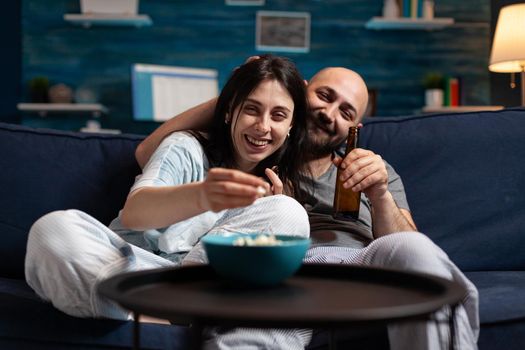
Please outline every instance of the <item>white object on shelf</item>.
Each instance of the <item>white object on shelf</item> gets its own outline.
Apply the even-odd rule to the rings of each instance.
[[[398,18],[400,15],[400,10],[396,0],[384,0],[383,9],[383,18],[390,18],[388,19]]]
[[[101,123],[97,120],[89,120],[86,122],[86,126],[80,129],[81,132],[91,133],[95,133],[116,134],[120,134],[121,132],[120,130],[116,129],[105,129],[101,128]]]
[[[431,19],[402,17],[398,18],[392,18],[374,17],[364,24],[367,29],[384,30],[393,30],[397,29],[402,30],[434,30],[443,28],[454,24],[454,18],[435,18]]]
[[[80,0],[80,6],[82,14],[99,14],[136,15],[138,11],[138,0],[110,0],[112,1],[104,0]]]
[[[98,14],[64,14],[64,20],[77,25],[81,25],[87,28],[95,25],[118,26],[137,26],[135,27],[149,26],[153,23],[151,19],[148,15],[126,15],[122,14],[120,15]]]
[[[423,18],[428,20],[434,18],[434,0],[423,0],[423,7],[422,11],[423,15]]]
[[[464,105],[466,106],[450,106],[434,107],[426,106],[422,108],[422,112],[427,113],[456,113],[466,112],[489,111],[493,111],[500,110],[504,108],[503,106],[470,106]]]
[[[444,106],[443,105],[444,99],[444,93],[442,89],[426,89],[425,92],[425,101],[426,107],[434,107],[432,108]]]
[[[24,112],[33,112],[37,113],[41,116],[45,116],[49,113],[91,113],[94,117],[98,117],[102,115],[107,113],[107,108],[100,104],[77,104],[73,103],[69,104],[57,103],[17,103],[17,109]]]

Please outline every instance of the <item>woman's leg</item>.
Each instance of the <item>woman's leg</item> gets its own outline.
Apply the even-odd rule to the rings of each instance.
[[[296,236],[308,238],[310,231],[308,216],[305,210],[297,201],[290,197],[283,195],[273,195],[275,196],[264,197],[257,200],[250,206],[226,210],[225,212],[207,234],[257,233],[274,234]],[[207,263],[207,259],[201,241],[188,253],[182,264],[192,264]]]
[[[40,297],[53,303],[55,307],[68,314],[79,317],[104,317],[120,319],[129,319],[129,313],[98,294],[96,288],[102,280],[121,272],[173,265],[169,261],[125,242],[117,235],[88,214],[77,210],[67,210],[49,213],[35,222],[29,233],[25,265],[25,273],[27,282]]]
[[[308,329],[274,329],[252,328],[216,328],[205,329],[205,337],[203,349],[208,350],[257,350],[261,349],[272,350],[302,350],[309,344],[312,335],[312,331]]]
[[[287,235],[309,237],[310,228],[307,214],[303,207],[296,201],[288,196],[279,195],[260,198],[253,204],[247,207],[227,210],[208,234],[257,233]],[[214,327],[205,329],[204,335],[206,339],[203,347],[207,350],[227,350],[240,349],[244,350],[273,349],[277,350],[286,349],[294,350],[304,349],[311,339],[311,330],[293,329],[266,329],[244,328],[222,328]],[[187,256],[182,264],[207,263],[207,258],[200,242]]]

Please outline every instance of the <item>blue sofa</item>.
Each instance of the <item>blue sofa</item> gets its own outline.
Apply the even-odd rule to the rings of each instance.
[[[525,108],[490,112],[427,115],[393,118],[372,118],[367,120],[361,134],[361,146],[378,152],[393,165],[403,178],[414,217],[419,228],[436,242],[478,287],[480,294],[480,314],[482,326],[479,343],[480,349],[522,349],[525,345],[525,253],[525,198],[521,181],[525,180]],[[38,299],[24,281],[23,267],[27,233],[33,222],[45,213],[58,209],[75,208],[85,211],[107,224],[118,212],[139,169],[134,160],[134,149],[143,136],[131,135],[99,135],[37,129],[0,123],[0,232],[2,239],[0,250],[0,349],[111,349],[131,346],[132,323],[110,320],[78,319],[65,315]],[[144,349],[185,349],[189,347],[187,327],[152,324],[142,324],[142,345]],[[374,334],[367,336],[378,348],[386,344]],[[311,349],[323,348],[321,336],[314,339]]]

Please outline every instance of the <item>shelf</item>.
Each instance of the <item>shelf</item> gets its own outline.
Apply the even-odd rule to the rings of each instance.
[[[500,110],[504,108],[503,106],[456,106],[454,107],[450,106],[444,107],[446,106],[440,107],[428,107],[426,106],[422,108],[422,113],[459,113],[466,112],[489,111],[493,111]]]
[[[148,26],[152,25],[152,19],[147,15],[113,15],[91,14],[64,14],[64,20],[76,25],[80,25],[86,28],[93,26],[133,26],[137,27]]]
[[[89,104],[73,103],[69,104],[57,103],[18,103],[16,108],[20,111],[25,112],[34,112],[38,114],[43,117],[50,113],[91,113],[95,117],[99,117],[103,114],[107,114],[107,108],[100,104]]]
[[[365,24],[366,29],[383,30],[434,30],[443,28],[454,24],[454,18],[435,18],[431,19],[417,18],[403,18],[405,17],[390,19],[392,18],[374,17]]]

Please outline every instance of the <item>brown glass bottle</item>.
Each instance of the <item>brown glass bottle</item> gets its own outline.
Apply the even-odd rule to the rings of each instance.
[[[337,175],[333,207],[334,207],[333,217],[337,219],[346,220],[357,220],[359,213],[361,192],[355,192],[350,188],[343,188],[343,182],[339,178],[342,172],[342,168],[338,168]],[[350,127],[347,142],[345,156],[358,146],[358,127]]]

